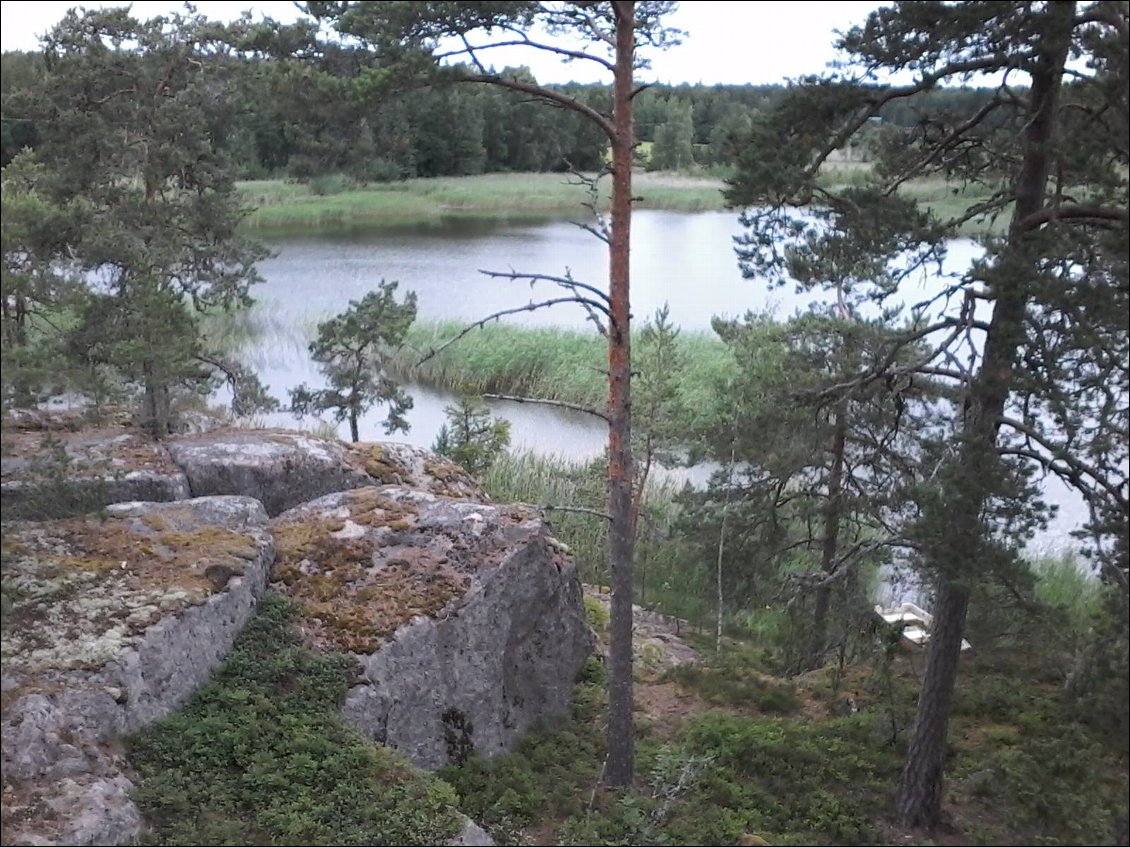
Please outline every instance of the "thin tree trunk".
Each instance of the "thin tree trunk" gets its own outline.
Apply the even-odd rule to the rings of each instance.
[[[842,402],[836,408],[828,483],[822,550],[822,572],[826,578],[835,571],[842,508],[843,473],[847,426],[847,404]],[[827,633],[827,618],[830,605],[831,586],[822,583],[816,590],[809,663],[813,668],[820,663],[826,649]]]
[[[727,505],[723,509],[717,553],[716,572],[716,618],[715,647],[716,653],[720,653],[721,649],[723,629],[724,590],[723,583],[723,565],[724,543],[728,511]]]
[[[933,810],[935,823],[941,810],[948,721],[951,710],[965,618],[969,597],[969,588],[954,582],[947,582],[942,588],[935,611],[925,674],[921,690],[915,726],[908,750],[908,765],[904,771],[898,802],[898,815],[908,825],[928,825],[925,818],[918,817],[920,810]]]
[[[143,362],[142,373],[144,389],[143,408],[143,427],[149,430],[154,439],[161,440],[167,437],[170,431],[170,419],[171,415],[168,389],[151,362]]]
[[[724,599],[723,566],[724,543],[730,503],[729,499],[731,492],[727,490],[727,501],[724,505],[720,527],[716,567],[716,652],[720,653],[722,644]],[[736,448],[735,443],[732,439],[730,461],[728,470],[729,474],[729,486],[732,490],[733,482],[733,473],[736,455]]]
[[[630,275],[631,177],[634,132],[632,110],[634,47],[634,2],[613,2],[616,24],[613,96],[612,187],[609,284],[611,323],[609,330],[609,488],[611,581],[612,585],[608,749],[605,783],[613,787],[626,787],[633,781],[634,765],[632,653],[632,564],[634,540],[632,526],[631,384],[629,285]]]
[[[350,411],[349,418],[351,441],[356,444],[359,440],[358,414],[354,411]]]
[[[980,514],[989,493],[986,472],[996,458],[998,423],[1010,393],[1016,356],[1024,337],[1023,323],[1028,293],[1022,245],[1024,235],[1018,223],[1043,207],[1049,168],[1049,149],[1053,138],[1057,99],[1068,50],[1076,3],[1068,0],[1047,5],[1042,36],[1042,57],[1032,74],[1031,115],[1026,128],[1023,157],[1015,188],[1016,201],[1004,260],[1015,256],[1017,266],[993,280],[997,297],[986,337],[984,359],[972,384],[964,411],[961,445],[954,474],[941,501],[934,541],[928,555],[938,577],[939,594],[929,643],[927,663],[896,806],[898,818],[904,826],[934,828],[941,819],[946,734],[955,685],[970,591],[962,573],[955,574],[952,562],[976,557],[982,533]]]

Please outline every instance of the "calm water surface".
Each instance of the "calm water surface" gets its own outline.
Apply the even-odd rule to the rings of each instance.
[[[254,290],[265,332],[245,354],[275,396],[286,399],[288,390],[300,384],[322,385],[321,376],[305,350],[318,321],[338,312],[385,280],[400,282],[400,290],[417,292],[420,319],[470,321],[495,312],[559,295],[561,290],[549,284],[489,279],[480,270],[532,272],[563,275],[607,289],[607,250],[594,236],[566,220],[519,223],[459,217],[425,225],[375,231],[296,234],[266,242],[275,255],[258,266],[265,282]],[[734,257],[733,237],[741,232],[735,213],[639,211],[633,215],[632,294],[634,316],[637,323],[668,303],[673,323],[688,331],[709,331],[713,316],[735,317],[768,309],[783,318],[810,305],[813,296],[784,289],[768,291],[762,282],[743,279]],[[542,407],[495,402],[493,411],[512,422],[512,448],[579,459],[600,454],[606,438],[603,423],[588,416]],[[392,438],[430,447],[444,419],[442,408],[456,400],[455,396],[413,384],[414,408],[408,417],[412,431]],[[1037,544],[1061,547],[1084,516],[1081,503],[1056,480],[1048,480],[1044,487],[1049,500],[1060,505],[1060,515]],[[589,326],[582,308],[569,304],[507,318],[516,324],[581,328]],[[973,241],[951,241],[944,273],[959,273],[981,252]],[[899,292],[905,303],[918,302],[939,289],[938,277],[922,275]],[[377,408],[360,423],[362,439],[383,439],[383,411]],[[295,426],[292,415],[269,416],[272,424]],[[345,424],[338,434],[348,437]],[[459,355],[455,346],[446,355]]]

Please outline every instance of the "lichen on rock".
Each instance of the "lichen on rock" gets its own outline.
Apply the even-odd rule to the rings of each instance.
[[[310,644],[323,649],[342,649],[359,654],[365,671],[346,699],[342,715],[369,737],[397,748],[418,766],[435,768],[475,753],[488,755],[512,749],[523,733],[568,711],[574,679],[592,647],[574,564],[562,554],[537,512],[529,507],[475,503],[394,485],[328,495],[286,512],[271,521],[280,549],[275,584],[300,605],[302,629]]]
[[[4,432],[5,455],[0,464],[5,520],[26,519],[49,519],[95,511],[111,503],[136,500],[169,501],[188,498],[189,482],[162,446],[135,430],[120,426],[64,430],[47,433],[23,430]]]
[[[141,820],[128,797],[129,779],[111,739],[171,712],[202,683],[242,629],[265,586],[274,551],[262,506],[249,498],[219,497],[172,503],[125,503],[110,507],[107,518],[6,525],[0,570],[4,599],[2,677],[3,843],[121,843],[136,837]],[[218,566],[231,570],[221,586],[208,570]]]
[[[203,602],[209,595],[226,587],[209,578],[208,569],[221,564],[233,575],[242,575],[248,563],[262,558],[264,537],[198,520],[201,504],[149,504],[134,515],[119,506],[109,517],[24,525],[8,529],[2,545],[2,591],[7,601],[3,645],[0,652],[5,668],[27,672],[99,667],[118,655],[149,627],[169,615]]]

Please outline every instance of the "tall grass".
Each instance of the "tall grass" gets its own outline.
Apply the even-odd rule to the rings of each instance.
[[[1077,632],[1086,632],[1101,610],[1103,598],[1103,584],[1092,575],[1074,552],[1068,550],[1038,554],[1029,560],[1029,564],[1035,579],[1035,596],[1041,603],[1061,612]]]
[[[482,484],[493,499],[500,502],[521,502],[539,506],[563,506],[588,508],[602,511],[605,507],[604,487],[605,467],[602,458],[586,463],[572,462],[564,458],[551,458],[528,452],[502,454],[481,479]],[[556,536],[569,547],[576,560],[583,580],[599,584],[608,580],[608,565],[606,553],[607,533],[606,522],[598,516],[550,510],[546,516]]]
[[[245,204],[253,209],[246,220],[248,226],[260,229],[283,229],[296,227],[375,226],[420,224],[457,214],[505,218],[545,218],[579,213],[588,197],[585,189],[575,184],[569,175],[548,173],[513,173],[409,180],[400,182],[349,186],[335,182],[333,191],[325,191],[322,181],[308,185],[278,180],[249,181],[238,184]],[[640,198],[637,207],[686,211],[722,210],[721,180],[674,175],[640,173],[635,178],[634,191]],[[608,186],[604,188],[599,202],[607,205]]]
[[[466,336],[447,349],[421,363],[422,355],[457,335],[465,326],[457,322],[438,322],[416,322],[409,331],[404,348],[389,362],[389,370],[399,377],[458,392],[475,394],[490,393],[516,394],[600,406],[607,396],[606,341],[594,332],[554,328],[533,328],[493,323]],[[680,375],[679,392],[690,408],[706,407],[713,394],[712,387],[736,366],[727,346],[718,338],[704,333],[681,333],[678,342],[688,365]]]
[[[485,474],[481,481],[492,498],[501,502],[522,502],[546,508],[546,519],[557,538],[567,545],[575,559],[583,582],[606,586],[611,578],[607,552],[608,522],[600,516],[556,510],[551,507],[582,507],[600,512],[606,509],[606,464],[602,458],[582,463],[525,452],[503,454]],[[653,478],[647,487],[638,528],[635,561],[635,599],[647,607],[701,623],[713,612],[709,593],[709,562],[700,567],[688,559],[685,546],[672,528],[679,511],[677,484]]]
[[[551,173],[496,173],[461,177],[446,177],[361,185],[336,175],[323,176],[306,184],[282,180],[257,180],[238,183],[242,198],[251,211],[245,222],[250,228],[262,230],[365,228],[429,224],[453,215],[519,220],[543,220],[578,214],[589,195],[567,175]],[[689,212],[716,211],[727,208],[722,192],[727,169],[700,176],[665,172],[637,172],[633,177],[633,191],[637,197],[636,208]],[[900,191],[915,198],[944,220],[958,216],[974,203],[987,198],[982,190],[954,185],[939,179],[924,179],[907,182]],[[821,175],[821,183],[830,187],[866,184],[872,167],[867,163],[833,163]],[[973,220],[962,226],[961,233],[971,235],[1000,231],[1004,221]],[[608,201],[608,186],[603,186],[598,203],[606,208]]]

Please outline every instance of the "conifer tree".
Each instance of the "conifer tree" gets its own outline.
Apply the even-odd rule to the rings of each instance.
[[[934,827],[940,820],[947,731],[967,610],[975,585],[1015,569],[1018,548],[1043,516],[1032,496],[1034,473],[1056,474],[1081,493],[1092,509],[1087,531],[1106,578],[1126,588],[1127,477],[1127,191],[1128,3],[895,3],[876,12],[840,40],[851,61],[830,77],[805,80],[759,121],[747,138],[730,199],[749,207],[743,218],[750,229],[743,250],[767,264],[783,260],[782,244],[808,240],[820,227],[794,210],[847,204],[873,217],[876,243],[885,245],[907,227],[903,185],[918,176],[946,180],[955,188],[940,217],[939,239],[971,221],[1003,222],[1003,233],[983,238],[984,258],[900,317],[887,351],[864,364],[837,388],[903,380],[932,379],[947,392],[948,425],[923,442],[915,518],[904,529],[937,595],[928,657],[897,804],[898,816],[906,826]],[[976,74],[994,74],[994,94],[977,107],[926,116],[911,125],[885,127],[869,185],[848,191],[829,187],[820,170],[829,156],[896,104],[911,108],[940,84],[965,82]],[[905,84],[875,84],[880,72],[911,77]],[[893,292],[879,284],[866,289],[878,305]],[[920,355],[900,357],[911,344],[925,347]]]

